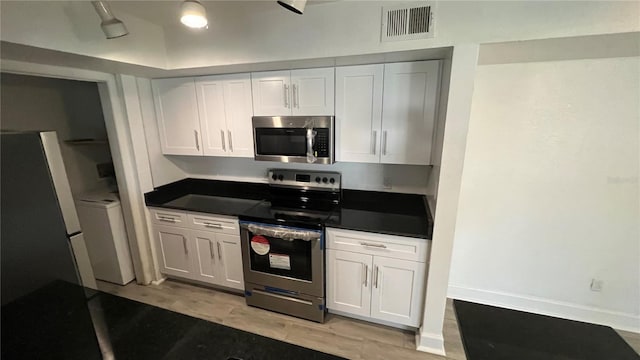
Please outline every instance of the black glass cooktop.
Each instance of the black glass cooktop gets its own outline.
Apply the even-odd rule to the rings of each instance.
[[[308,227],[321,229],[324,224],[339,217],[339,211],[330,210],[328,211],[319,211],[314,209],[296,208],[290,208],[275,206],[270,201],[264,201],[244,212],[240,216],[240,220],[253,221],[295,227]]]

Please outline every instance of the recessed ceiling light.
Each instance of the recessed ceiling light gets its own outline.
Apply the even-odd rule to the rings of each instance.
[[[182,3],[181,8],[181,16],[180,21],[186,26],[192,28],[203,28],[207,26],[208,22],[205,9],[203,5],[198,1],[194,0],[187,0]]]

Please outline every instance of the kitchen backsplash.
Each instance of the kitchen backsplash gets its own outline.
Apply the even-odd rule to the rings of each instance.
[[[247,158],[200,157],[184,156],[166,156],[170,160],[184,171],[189,177],[254,182],[266,182],[266,173],[269,168],[277,168],[332,171],[342,172],[343,188],[366,190],[427,194],[428,178],[431,172],[431,166],[397,165],[353,163],[337,163],[330,165],[300,164],[293,164],[257,161]]]

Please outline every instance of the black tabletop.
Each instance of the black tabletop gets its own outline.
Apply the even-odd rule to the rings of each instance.
[[[47,286],[2,307],[2,339],[1,354],[3,359],[45,359],[86,360],[106,358],[143,360],[148,359],[262,359],[306,359],[329,360],[341,358],[170,311],[97,291],[88,300],[82,287],[61,281],[56,281]]]

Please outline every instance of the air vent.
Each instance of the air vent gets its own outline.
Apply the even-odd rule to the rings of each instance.
[[[382,12],[382,32],[381,41],[385,42],[389,41],[408,40],[414,40],[434,37],[433,14],[433,8],[432,3],[421,2],[407,5],[388,7],[383,7]]]

